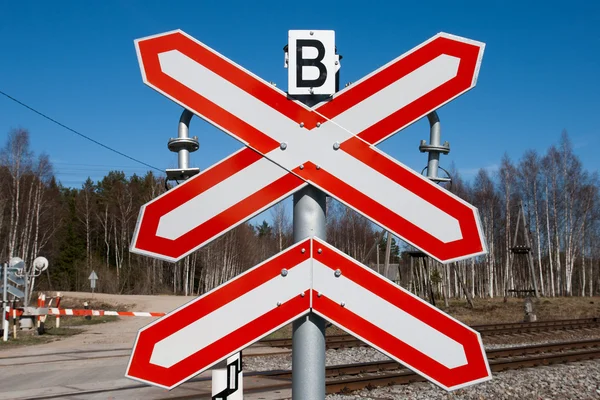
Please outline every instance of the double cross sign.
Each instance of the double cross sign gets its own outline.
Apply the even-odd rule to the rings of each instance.
[[[441,33],[317,105],[308,107],[179,30],[135,41],[145,83],[242,142],[246,147],[142,207],[130,251],[174,262],[307,185],[313,185],[443,263],[485,253],[485,243],[475,208],[377,149],[376,145],[474,86],[484,44]],[[310,236],[140,330],[127,371],[128,377],[170,389],[229,357],[273,331],[312,311],[444,388],[453,389],[490,379],[490,372],[479,334],[318,238]]]

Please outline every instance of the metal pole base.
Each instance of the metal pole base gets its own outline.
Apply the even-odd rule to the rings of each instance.
[[[293,322],[292,351],[292,400],[325,400],[325,320],[311,313]],[[293,216],[293,234],[295,242],[314,236],[324,239],[326,238],[326,194],[311,186],[307,186],[294,194],[293,201],[294,205]]]
[[[292,351],[292,400],[325,399],[325,320],[315,314],[311,313],[306,316],[300,318],[293,322]]]

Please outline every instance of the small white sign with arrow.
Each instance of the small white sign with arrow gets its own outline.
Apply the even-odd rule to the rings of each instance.
[[[96,286],[96,281],[99,279],[97,273],[96,275],[95,271],[92,271],[88,279],[90,280],[90,285],[93,293],[94,290]]]

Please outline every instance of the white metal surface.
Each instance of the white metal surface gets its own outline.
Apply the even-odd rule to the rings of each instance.
[[[370,268],[360,263],[328,243],[317,238],[313,238],[313,248],[333,251],[367,273],[370,277],[363,277],[371,282],[356,282],[344,276],[344,267],[340,269],[341,275],[337,277],[331,265],[328,267],[313,257],[313,276],[312,287],[314,292],[321,293],[347,310],[407,344],[448,369],[459,368],[468,364],[467,355],[462,344],[438,331],[426,323],[420,320],[421,316],[408,308],[404,309],[390,303],[367,289],[362,285],[374,287],[371,278],[378,282],[377,289],[389,286],[384,291],[401,291],[423,305],[435,311],[435,319],[444,321],[444,325],[456,324],[471,332],[471,336],[461,336],[462,340],[471,341],[476,337],[479,354],[470,353],[471,357],[481,356],[484,364],[482,369],[487,372],[484,377],[448,387],[433,376],[418,369],[405,360],[392,354],[392,349],[375,345],[368,337],[363,337],[352,331],[351,326],[340,326],[358,338],[389,357],[403,363],[430,381],[447,390],[455,390],[493,379],[480,334],[458,320],[440,310],[408,291],[383,277]],[[317,310],[311,310],[334,323],[332,319]]]
[[[460,239],[462,235],[458,221],[441,210],[342,151],[333,151],[333,142],[341,143],[453,78],[458,70],[458,59],[447,55],[440,56],[315,129],[307,130],[285,116],[180,52],[171,51],[160,54],[159,58],[163,72],[232,114],[281,143],[286,143],[285,151],[278,148],[265,155],[290,172],[307,161],[311,161],[331,172],[342,180],[445,243]],[[171,239],[176,239],[198,225],[285,174],[266,161],[261,160],[163,217],[157,235]],[[421,180],[428,181],[416,174]]]
[[[266,158],[262,158],[229,178],[210,188],[179,207],[161,217],[157,232],[158,236],[170,239],[176,239],[203,223],[231,207],[287,174],[285,170]]]
[[[34,267],[37,272],[42,272],[46,270],[48,268],[49,264],[48,260],[45,257],[41,256],[34,259],[33,264]]]
[[[277,307],[277,302],[284,303],[310,287],[310,260],[308,260],[289,270],[286,277],[279,275],[255,289],[250,291],[161,341],[154,346],[151,360],[152,364],[169,367],[177,363],[209,345],[224,336],[236,330],[273,309]]]
[[[460,60],[458,58],[446,55],[441,55],[359,103],[335,118],[336,123],[356,134],[361,132],[391,114],[416,100],[454,78],[457,74]]]
[[[266,104],[258,100],[253,96],[184,54],[176,50],[172,50],[159,55],[161,69],[165,74],[224,109],[255,128],[273,137],[278,134],[283,134],[291,128],[297,126],[297,124]],[[279,92],[285,101],[285,94],[273,86],[272,91]],[[202,110],[195,110],[198,114],[202,115]],[[210,122],[218,127],[220,125]],[[245,143],[242,139],[238,138],[241,142]]]
[[[339,304],[344,303],[346,308],[357,314],[371,323],[449,368],[454,368],[466,364],[467,362],[463,347],[461,344],[439,332],[416,317],[400,309],[344,276],[336,277],[331,268],[323,265],[318,260],[313,260],[313,290],[322,293],[332,300]]]

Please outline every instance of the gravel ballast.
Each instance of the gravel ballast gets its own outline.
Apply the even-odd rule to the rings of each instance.
[[[354,347],[356,348],[331,349],[326,351],[326,366],[377,361],[389,360],[389,357],[370,347]],[[292,369],[292,358],[291,354],[256,357],[247,357],[243,358],[243,368],[247,371],[287,370]]]
[[[376,388],[372,390],[363,390],[345,395],[328,395],[327,400],[342,400],[371,399],[375,400],[392,399],[428,400],[432,399],[505,400],[555,400],[600,400],[600,360],[589,361],[521,369],[495,373],[492,380],[468,388],[447,392],[430,383],[417,383]],[[358,347],[326,351],[326,366],[385,360],[390,359],[376,350],[368,347]],[[288,370],[293,366],[291,354],[260,357],[248,357],[244,359],[244,367],[245,371]],[[519,343],[487,345],[486,348],[512,347],[516,345],[533,344],[533,342]],[[555,342],[550,340],[542,340],[536,344]]]
[[[417,383],[376,388],[372,390],[361,390],[349,395],[328,395],[326,400],[347,400],[366,399],[379,400],[386,399],[427,400],[444,399],[485,400],[596,400],[600,399],[600,359],[582,362],[506,371],[494,374],[492,380],[470,387],[454,391],[449,393],[429,383]]]

